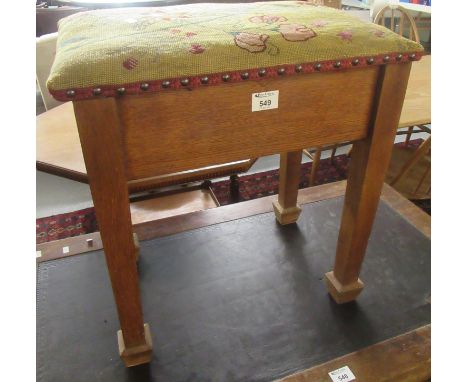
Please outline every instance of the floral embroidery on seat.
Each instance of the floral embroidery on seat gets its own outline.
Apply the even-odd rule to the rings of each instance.
[[[381,37],[380,38],[384,37],[385,33],[384,31],[380,30],[375,30],[373,34],[377,37]]]
[[[200,44],[192,44],[189,50],[190,53],[197,54],[203,53],[206,49]]]
[[[285,40],[293,42],[305,41],[309,39],[318,36],[312,29],[300,24],[281,24],[279,27],[279,31],[282,35]]]
[[[236,45],[241,48],[247,50],[252,53],[256,53],[263,52],[266,48],[266,42],[269,37],[268,35],[264,34],[251,33],[245,32],[240,33],[236,34],[234,40]]]
[[[249,21],[255,23],[263,23],[272,24],[274,23],[287,21],[287,18],[283,17],[284,16],[267,15],[263,15],[261,16],[254,16],[249,18]]]
[[[401,37],[397,34],[381,26],[362,21],[345,12],[337,11],[325,6],[314,6],[321,2],[327,4],[329,0],[291,1],[244,2],[233,4],[199,4],[179,5],[157,8],[118,8],[81,12],[60,20],[56,56],[47,85],[51,93],[60,100],[69,101],[69,90],[75,90],[75,100],[95,97],[93,90],[100,86],[103,90],[103,96],[117,96],[119,87],[125,87],[129,96],[140,92],[142,83],[150,84],[149,91],[162,91],[168,86],[159,86],[161,82],[170,80],[171,87],[179,88],[178,79],[214,75],[221,80],[221,74],[231,73],[230,82],[241,81],[246,77],[239,74],[265,68],[267,72],[266,78],[281,74],[308,73],[315,72],[315,65],[320,63],[323,71],[365,66],[371,61],[365,59],[372,56],[377,64],[403,62],[419,58],[423,48],[417,43]],[[259,76],[254,74],[248,78],[255,81]],[[193,85],[202,84],[197,80],[193,80]],[[210,85],[221,82],[209,80]],[[341,65],[332,64],[340,59]],[[352,65],[357,59],[359,64]]]
[[[351,30],[346,30],[337,34],[337,36],[342,37],[340,38],[344,41],[351,42],[352,40],[353,35]]]
[[[178,12],[180,13],[176,13],[169,16],[162,17],[161,19],[167,21],[171,21],[181,19],[185,19],[193,17],[188,13],[184,12]]]
[[[122,64],[125,69],[130,70],[131,70],[138,66],[138,60],[134,58],[129,58],[122,63]]]
[[[317,28],[321,28],[327,25],[328,23],[329,25],[329,22],[325,20],[316,20],[311,23],[312,26]]]

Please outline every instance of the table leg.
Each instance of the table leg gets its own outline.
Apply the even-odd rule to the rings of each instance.
[[[118,332],[118,342],[120,355],[127,367],[149,362],[151,358],[152,344],[149,326],[143,323],[143,318],[140,297],[138,273],[135,258],[137,250],[135,244],[132,228],[128,196],[128,191],[121,145],[120,126],[115,100],[111,98],[94,100],[78,101],[73,104],[95,209],[104,249],[109,274],[119,317],[121,328]]]
[[[239,176],[236,174],[234,174],[230,176],[230,194],[229,199],[230,203],[235,203],[239,202],[240,194]]]
[[[350,166],[340,229],[336,252],[335,262],[333,271],[327,273],[325,278],[329,292],[337,303],[344,303],[354,300],[363,289],[363,283],[358,279],[378,205],[386,171],[390,161],[394,140],[402,107],[411,65],[411,63],[399,65],[388,65],[382,69],[378,85],[380,91],[375,104],[368,135],[365,139],[354,143]]]
[[[280,224],[284,225],[296,222],[301,212],[301,208],[297,204],[297,198],[301,172],[302,151],[303,150],[285,153],[281,153],[280,157],[279,186],[278,201],[273,202],[274,211],[277,219]]]

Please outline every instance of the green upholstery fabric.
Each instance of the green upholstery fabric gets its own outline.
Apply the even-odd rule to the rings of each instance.
[[[70,98],[79,99],[100,95],[113,96],[119,92],[133,93],[185,86],[198,86],[203,83],[212,84],[222,82],[222,75],[229,74],[229,81],[241,80],[241,75],[247,71],[251,80],[261,77],[255,73],[261,68],[268,69],[264,76],[295,73],[295,65],[301,64],[304,71],[315,71],[313,64],[322,63],[321,70],[332,70],[368,64],[366,58],[371,58],[373,64],[402,61],[419,58],[423,49],[419,44],[401,37],[383,27],[362,21],[342,11],[301,1],[276,1],[269,2],[234,4],[199,4],[154,8],[128,8],[101,10],[78,13],[60,21],[56,57],[48,82],[49,91],[58,99],[65,100]],[[339,65],[333,65],[339,59]]]

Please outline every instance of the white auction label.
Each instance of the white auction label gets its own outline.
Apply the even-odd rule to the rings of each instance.
[[[356,378],[348,366],[345,366],[341,368],[328,373],[333,382],[346,382],[355,381]]]
[[[252,112],[274,109],[278,108],[279,90],[269,91],[257,93],[252,93]]]

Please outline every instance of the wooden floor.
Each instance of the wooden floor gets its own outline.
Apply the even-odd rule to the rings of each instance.
[[[430,353],[431,343],[431,326],[428,325],[352,353],[282,379],[281,382],[327,382],[331,380],[328,373],[346,366],[353,372],[359,382],[386,381],[428,381],[430,377],[430,371],[431,357]]]
[[[130,204],[132,224],[136,225],[171,217],[208,209],[218,207],[209,190],[205,189],[198,189],[185,192],[180,192],[156,198],[135,202]]]
[[[416,162],[416,163],[400,181],[393,186],[404,196],[411,199],[426,199],[430,197],[431,182],[431,173],[430,175],[431,160],[430,156],[426,155]],[[386,181],[390,184],[400,172],[405,164],[407,163],[414,154],[415,150],[414,148],[406,147],[394,147],[392,157],[386,177]]]
[[[148,199],[136,201],[130,203],[131,217],[133,226],[137,226],[159,222],[172,218],[217,207],[218,205],[209,189],[199,188],[192,187],[186,190],[181,190],[177,192],[171,192]],[[71,255],[83,253],[101,249],[102,244],[99,232],[95,232],[89,234],[72,237],[65,239],[44,243],[37,246],[37,255],[38,260],[59,258],[65,255]]]

